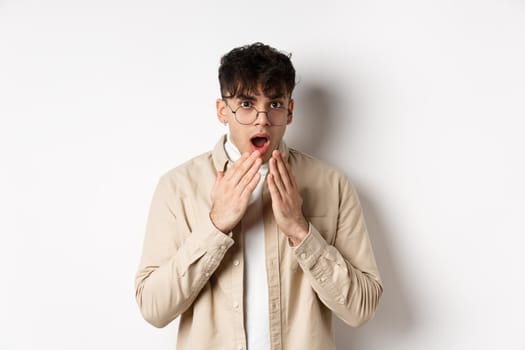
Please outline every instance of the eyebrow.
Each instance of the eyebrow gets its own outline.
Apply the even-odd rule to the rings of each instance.
[[[275,94],[274,94],[270,96],[267,97],[270,99],[280,99],[285,98],[285,95],[281,93],[277,93]]]
[[[236,96],[237,99],[248,100],[252,101],[256,100],[256,97],[254,96],[244,94],[240,94]],[[270,100],[281,99],[285,98],[284,94],[280,93],[275,94],[270,96],[267,96]]]
[[[244,94],[240,94],[235,97],[235,98],[244,100],[248,100],[252,101],[257,99],[253,96],[248,95]]]

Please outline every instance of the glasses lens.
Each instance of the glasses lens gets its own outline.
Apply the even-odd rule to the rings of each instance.
[[[267,112],[259,112],[254,108],[246,108],[240,107],[235,111],[235,116],[238,122],[245,125],[252,124],[257,118],[259,113],[266,114],[266,116],[271,125],[277,126],[286,125],[288,112],[286,108],[275,108],[271,109]]]
[[[268,118],[271,124],[276,126],[285,125],[287,121],[287,109],[283,108],[277,108],[273,109],[270,109],[268,113]]]
[[[241,107],[237,109],[236,113],[236,117],[239,123],[244,124],[250,124],[254,122],[257,117],[257,112],[255,109],[251,108],[243,108]]]

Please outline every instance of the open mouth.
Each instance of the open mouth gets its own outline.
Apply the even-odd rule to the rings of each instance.
[[[268,140],[266,137],[255,137],[251,139],[252,144],[256,147],[259,148],[263,147],[264,145]]]
[[[266,135],[256,135],[250,139],[250,141],[252,145],[254,150],[257,150],[261,152],[261,154],[265,152],[269,145],[270,141],[269,137]]]

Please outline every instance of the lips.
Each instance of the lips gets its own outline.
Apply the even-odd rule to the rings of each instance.
[[[270,138],[268,134],[264,133],[257,133],[250,138],[250,142],[253,150],[257,150],[262,154],[266,151],[270,144]]]

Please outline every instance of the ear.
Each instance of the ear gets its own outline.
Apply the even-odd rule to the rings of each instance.
[[[293,117],[294,101],[292,98],[289,102],[288,108],[287,125],[291,124],[293,119]]]
[[[226,104],[224,100],[222,99],[217,99],[216,102],[216,108],[218,120],[219,120],[221,124],[226,124],[228,121],[228,117],[226,109]]]

